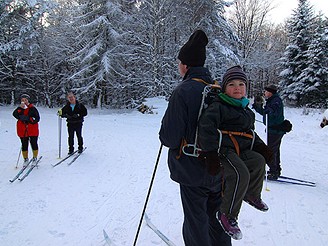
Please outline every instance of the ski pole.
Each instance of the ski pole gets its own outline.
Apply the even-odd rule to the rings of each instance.
[[[62,125],[62,120],[60,115],[58,113],[58,136],[59,150],[58,157],[60,160],[61,156],[61,141]]]
[[[136,233],[134,242],[133,246],[137,246],[136,245],[138,239],[138,236],[140,232],[140,230],[142,223],[143,219],[146,209],[149,199],[150,195],[154,180],[156,172],[159,162],[163,146],[163,144],[161,144],[159,150],[157,158],[153,172],[150,184],[148,190],[148,191],[144,205],[141,217],[139,223],[138,228]]]
[[[18,167],[18,165],[20,158],[22,150],[22,148],[20,148],[20,149],[17,161],[15,168],[17,169]]]
[[[265,165],[265,189],[266,191],[270,191],[270,189],[268,187],[268,165]],[[265,124],[266,122],[265,126],[267,127],[265,127],[266,135],[266,143],[268,146],[268,114],[265,114]]]

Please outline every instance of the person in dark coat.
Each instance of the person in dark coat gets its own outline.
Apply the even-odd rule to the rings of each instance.
[[[40,117],[39,113],[37,109],[34,105],[29,102],[30,98],[29,94],[24,94],[20,96],[21,100],[21,105],[14,110],[13,115],[17,120],[17,134],[21,141],[22,145],[22,153],[24,160],[24,166],[28,164],[29,159],[28,158],[28,146],[30,141],[33,152],[33,160],[34,164],[38,155],[38,146],[39,126],[38,122],[40,121]]]
[[[188,41],[180,50],[178,55],[179,63],[178,68],[183,80],[174,90],[169,100],[168,106],[162,121],[159,136],[161,143],[165,146],[169,148],[168,155],[168,163],[172,180],[180,184],[180,192],[184,216],[183,228],[182,230],[184,242],[186,246],[231,246],[231,239],[222,229],[215,216],[216,212],[219,208],[221,201],[221,183],[222,177],[218,165],[215,165],[211,168],[206,166],[205,161],[193,156],[188,156],[182,152],[182,146],[186,143],[194,143],[195,139],[199,111],[201,104],[203,90],[206,85],[213,83],[210,73],[204,66],[206,55],[206,47],[208,39],[205,33],[200,30],[196,30],[191,36]]]
[[[76,99],[75,95],[71,92],[70,91],[67,95],[67,99],[68,101],[66,105],[60,110],[59,109],[59,114],[62,118],[66,118],[68,131],[68,140],[69,150],[68,154],[72,154],[74,151],[74,134],[75,132],[78,140],[78,151],[80,154],[83,150],[83,145],[82,128],[84,120],[84,118],[87,114],[87,110],[85,106],[77,100]]]
[[[252,110],[248,107],[249,101],[246,97],[246,89],[247,77],[240,66],[235,66],[228,69],[223,78],[222,87],[222,91],[203,113],[200,118],[199,123],[199,146],[206,155],[212,157],[207,160],[217,163],[218,157],[223,167],[225,184],[224,185],[223,200],[217,214],[217,217],[226,233],[234,239],[238,240],[242,238],[242,234],[238,226],[237,220],[243,200],[261,211],[268,211],[268,206],[261,200],[261,194],[266,162],[265,157],[269,158],[272,154],[268,148],[260,138],[254,131],[255,115]]]
[[[266,115],[268,115],[268,122],[267,126],[268,130],[268,137],[267,141],[268,145],[274,153],[274,157],[272,161],[268,163],[269,169],[268,175],[268,179],[276,180],[281,174],[282,169],[280,163],[280,147],[282,139],[285,133],[282,129],[281,131],[278,126],[282,124],[284,120],[284,106],[282,101],[277,91],[278,88],[274,85],[269,85],[264,88],[265,90],[264,94],[266,101],[265,107],[262,102],[255,102],[252,107],[259,113],[263,116],[263,121],[266,125],[265,119],[266,121]]]

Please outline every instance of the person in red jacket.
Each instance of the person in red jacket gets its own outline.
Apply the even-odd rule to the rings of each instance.
[[[22,145],[22,153],[24,160],[24,166],[29,162],[28,155],[28,145],[30,141],[33,152],[33,162],[35,162],[37,158],[38,154],[38,142],[37,144],[39,133],[39,126],[38,122],[40,121],[40,116],[38,111],[34,105],[29,102],[30,96],[26,94],[22,94],[20,98],[21,98],[21,104],[14,110],[13,115],[17,120],[17,134],[21,141]]]

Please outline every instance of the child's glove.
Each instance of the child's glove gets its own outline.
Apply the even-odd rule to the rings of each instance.
[[[268,163],[269,163],[273,161],[274,154],[272,150],[267,145],[263,143],[262,143],[255,145],[253,148],[253,150],[259,153],[265,158],[267,164]]]
[[[57,113],[58,116],[62,117],[62,109],[59,109]]]

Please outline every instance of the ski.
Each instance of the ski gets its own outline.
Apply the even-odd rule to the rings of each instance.
[[[18,178],[19,181],[23,181],[31,172],[38,164],[42,158],[42,156],[40,156],[33,165],[32,163],[31,165],[27,172],[20,178]]]
[[[145,212],[144,216],[145,222],[146,220],[146,225],[156,233],[167,245],[171,246],[175,246],[175,244],[170,240],[159,230],[156,227],[151,221],[147,214]]]
[[[316,187],[316,184],[312,184],[308,183],[300,182],[289,180],[278,179],[276,180],[267,180],[270,182],[274,182],[283,183],[290,184],[299,185],[303,186]]]
[[[109,237],[105,230],[103,228],[103,232],[104,238],[106,242],[109,246],[116,246]]]
[[[74,155],[76,153],[77,153],[78,150],[75,151],[71,154],[68,155],[64,158],[58,162],[52,165],[54,167],[60,164],[66,160],[70,157]]]
[[[76,156],[75,154],[74,158],[67,164],[70,165],[74,162],[75,162],[78,157],[85,151],[86,147],[85,146],[80,154],[79,152]]]
[[[29,161],[26,166],[22,167],[21,169],[13,179],[9,180],[11,183],[13,182],[20,177],[20,176],[28,167],[32,161],[32,159],[30,160]]]
[[[315,182],[304,180],[290,177],[284,176],[279,176],[279,178],[289,180],[296,181],[304,183],[306,183],[314,185],[316,184]]]

